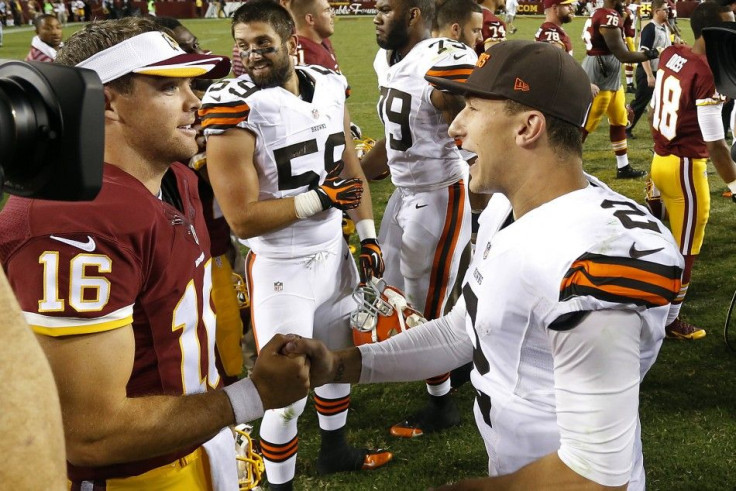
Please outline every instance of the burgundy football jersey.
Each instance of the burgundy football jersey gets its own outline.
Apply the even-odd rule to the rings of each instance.
[[[339,72],[339,68],[335,53],[331,43],[329,39],[324,39],[321,43],[317,43],[308,38],[299,36],[298,38],[297,53],[298,64],[305,65],[318,65]]]
[[[631,38],[635,37],[636,33],[634,25],[634,15],[630,12],[623,21],[623,32],[625,37],[631,37]]]
[[[171,166],[183,212],[153,195],[136,179],[115,166],[105,164],[102,190],[93,202],[61,202],[34,200],[12,196],[0,213],[0,259],[28,323],[38,335],[63,336],[102,332],[132,324],[135,342],[134,366],[126,388],[129,397],[162,394],[178,395],[200,393],[217,387],[220,383],[214,360],[215,319],[210,299],[211,281],[210,244],[197,191],[197,177],[183,165],[176,163]],[[120,465],[86,468],[69,465],[69,477],[74,481],[134,475],[173,461],[193,451],[189,448],[166,456]]]
[[[486,40],[490,39],[498,42],[506,40],[506,24],[500,19],[490,10],[484,7],[482,9],[483,21],[481,34],[483,41],[476,45],[476,53],[480,54],[485,51],[484,44]]]
[[[563,28],[551,22],[545,22],[539,28],[535,36],[535,40],[539,42],[555,43],[564,45],[564,49],[571,55],[573,55],[573,46],[570,38],[564,30]]]
[[[717,93],[712,73],[707,62],[705,55],[696,55],[687,45],[672,45],[661,53],[652,103],[654,113],[652,130],[655,146],[655,152],[660,155],[676,155],[681,157],[700,158],[708,157],[707,149],[698,123],[697,106],[723,103],[723,97]]]
[[[602,28],[617,28],[621,34],[623,39],[622,26],[623,22],[619,13],[615,10],[601,7],[595,10],[588,22],[586,22],[586,27],[583,35],[586,45],[586,51],[589,56],[609,55],[611,53],[600,30]]]
[[[54,59],[35,47],[32,46],[24,61],[29,61],[44,62],[53,63]]]

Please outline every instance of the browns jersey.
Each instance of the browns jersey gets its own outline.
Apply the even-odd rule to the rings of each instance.
[[[501,42],[506,40],[506,24],[489,9],[485,7],[482,7],[483,20],[481,33],[482,35],[482,41],[476,45],[476,53],[480,54],[486,51],[485,44],[489,39],[494,43]]]
[[[600,30],[602,28],[618,28],[623,39],[623,22],[619,13],[615,9],[602,8],[598,8],[586,22],[584,28],[582,36],[586,46],[586,53],[590,56],[596,56],[612,54],[608,47]]]
[[[221,384],[214,357],[215,317],[210,299],[211,281],[210,244],[197,191],[197,177],[182,164],[174,163],[164,179],[177,189],[180,207],[175,207],[154,196],[136,179],[115,166],[105,165],[101,192],[93,202],[59,202],[10,197],[0,216],[0,259],[28,323],[36,334],[55,337],[98,333],[132,325],[135,341],[135,361],[127,386],[128,397],[162,394],[177,395],[202,393]],[[92,468],[69,466],[69,478],[88,480],[138,474],[180,458],[195,449],[190,449],[143,461]]]
[[[653,110],[653,127],[652,132],[655,145],[655,152],[660,155],[676,155],[681,157],[698,158],[708,158],[707,149],[699,126],[697,110],[699,106],[722,104],[725,99],[717,92],[712,74],[705,56],[693,53],[691,48],[685,45],[672,45],[664,50],[661,54],[651,106]]]
[[[304,65],[317,65],[339,72],[339,67],[333,47],[329,39],[324,39],[321,43],[317,43],[305,37],[298,36],[297,55],[297,64]]]
[[[465,80],[471,73],[477,59],[475,52],[463,43],[446,38],[430,38],[416,44],[404,58],[395,61],[393,53],[380,48],[374,61],[381,95],[377,107],[379,116],[385,127],[386,147],[392,182],[397,186],[431,189],[439,189],[455,182],[462,178],[466,165],[454,141],[448,134],[449,126],[432,103],[430,97],[434,88],[423,79],[425,75],[444,77],[454,80]]]
[[[573,56],[573,46],[570,38],[563,28],[551,22],[545,22],[540,27],[535,35],[535,40],[539,42],[543,42],[562,45],[566,52]]]

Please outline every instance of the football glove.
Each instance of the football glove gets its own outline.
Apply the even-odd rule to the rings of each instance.
[[[372,277],[381,278],[383,275],[385,267],[381,249],[376,239],[369,238],[361,241],[361,250],[359,258],[359,268],[361,284],[366,284]]]
[[[359,206],[361,200],[363,189],[363,181],[357,178],[344,179],[339,176],[345,164],[341,160],[327,175],[323,184],[315,188],[323,209],[326,210],[331,207],[343,210],[353,209]]]
[[[646,56],[647,60],[651,60],[655,59],[659,57],[659,51],[655,48],[643,48],[642,50]]]

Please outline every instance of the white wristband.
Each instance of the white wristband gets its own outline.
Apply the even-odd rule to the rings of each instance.
[[[727,185],[729,189],[732,193],[736,194],[736,180],[734,180],[727,184]]]
[[[375,229],[375,224],[373,219],[363,219],[356,223],[356,230],[358,234],[361,241],[367,239],[376,239],[377,237]]]
[[[264,413],[263,405],[259,394],[255,386],[250,378],[245,378],[225,387],[224,390],[230,401],[233,410],[236,424],[246,423],[262,417]]]
[[[294,197],[295,212],[297,217],[300,219],[308,218],[322,211],[323,211],[322,205],[316,190],[312,190],[298,195]]]

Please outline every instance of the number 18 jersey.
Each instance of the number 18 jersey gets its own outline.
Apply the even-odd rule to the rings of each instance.
[[[416,44],[403,59],[391,64],[390,59],[394,54],[380,48],[374,61],[374,68],[378,77],[380,96],[377,108],[379,116],[384,124],[388,162],[391,171],[392,181],[395,186],[432,190],[444,187],[461,179],[466,165],[455,142],[448,134],[449,125],[445,121],[441,112],[433,106],[430,97],[434,89],[424,78],[426,74],[456,80],[465,80],[472,71],[477,59],[475,52],[465,44],[445,38],[431,38]]]
[[[341,158],[345,147],[344,124],[345,102],[349,88],[345,77],[330,70],[316,66],[296,66],[295,70],[303,85],[314,87],[312,101],[305,100],[280,87],[259,88],[246,78],[225,80],[210,87],[204,97],[201,113],[205,135],[217,135],[234,128],[248,130],[256,136],[254,159],[259,181],[259,200],[277,199],[296,196],[323,183],[327,173]],[[290,257],[310,255],[325,249],[341,235],[341,212],[333,207],[323,212],[285,227],[248,240],[247,245],[257,254],[269,257]]]

